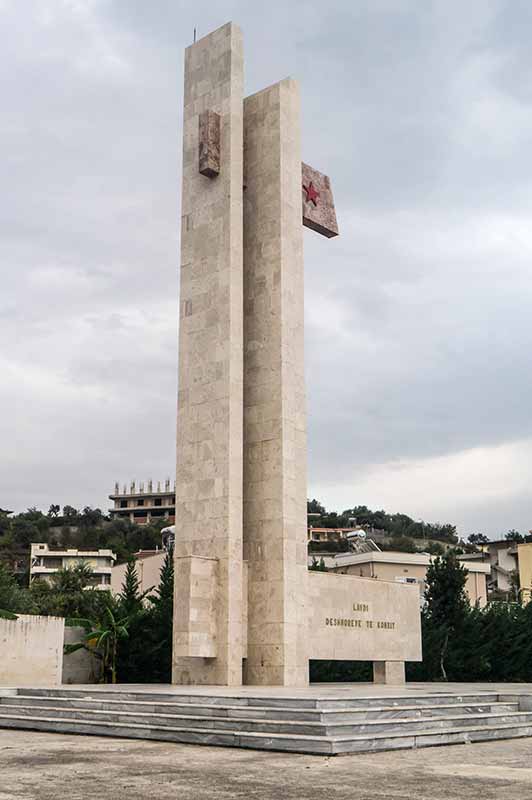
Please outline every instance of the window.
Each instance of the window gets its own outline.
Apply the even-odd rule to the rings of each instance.
[[[155,498],[154,503],[155,506],[161,506],[162,504],[162,498]]]
[[[144,506],[144,499],[137,499],[137,506]]]
[[[44,556],[46,557],[42,557],[42,566],[49,569],[61,569],[63,565],[62,558],[54,557],[48,557]]]
[[[121,500],[120,503],[120,508],[127,508],[127,500]]]

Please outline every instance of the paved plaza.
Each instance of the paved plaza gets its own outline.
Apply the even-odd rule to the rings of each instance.
[[[263,800],[337,800],[341,799],[404,800],[414,797],[418,800],[487,800],[503,797],[507,800],[527,800],[532,797],[532,738],[471,745],[331,758],[288,754],[262,753],[225,748],[215,748],[107,738],[0,730],[0,800],[56,800],[60,797],[76,800],[92,798],[112,798],[116,800],[189,800],[256,798]]]

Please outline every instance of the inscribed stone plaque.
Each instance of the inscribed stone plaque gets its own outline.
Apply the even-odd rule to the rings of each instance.
[[[199,172],[204,175],[211,178],[216,177],[220,171],[220,115],[212,110],[206,110],[199,115]]]
[[[302,162],[302,208],[303,224],[330,239],[339,234],[333,197],[329,177],[323,174]]]
[[[417,585],[408,585],[353,576],[309,571],[308,580],[309,642],[309,657],[315,659],[377,661],[418,661],[422,659],[419,601],[419,590]]]

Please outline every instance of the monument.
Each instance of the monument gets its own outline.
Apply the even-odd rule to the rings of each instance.
[[[308,571],[306,517],[306,420],[304,366],[303,267],[303,225],[329,238],[339,234],[329,178],[301,161],[299,92],[297,82],[288,78],[244,99],[242,33],[230,22],[187,48],[185,58],[176,495],[175,587],[173,683],[181,684],[306,686],[310,658],[374,660],[376,681],[404,681],[404,661],[421,659],[418,587]]]

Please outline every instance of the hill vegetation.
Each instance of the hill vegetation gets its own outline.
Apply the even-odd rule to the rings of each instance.
[[[381,531],[393,537],[405,537],[411,539],[427,539],[454,544],[459,543],[455,524],[428,523],[414,520],[406,514],[398,513],[390,514],[383,510],[373,511],[364,505],[355,506],[340,513],[333,511],[328,511],[317,499],[308,500],[307,509],[310,514],[320,514],[314,522],[315,526],[338,528],[356,525],[367,527]]]
[[[161,529],[168,526],[168,520],[162,519],[153,524],[140,526],[122,518],[111,519],[97,508],[86,507],[80,511],[68,505],[60,511],[59,505],[52,505],[46,514],[34,507],[13,516],[0,508],[0,560],[17,574],[27,573],[29,569],[29,551],[31,543],[37,542],[46,543],[51,546],[87,549],[109,548],[115,552],[119,564],[130,559],[133,553],[141,549],[154,549],[161,546]]]

